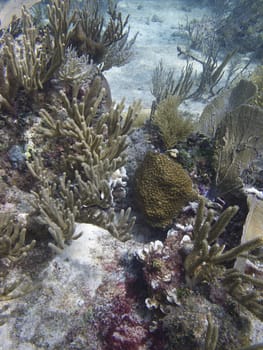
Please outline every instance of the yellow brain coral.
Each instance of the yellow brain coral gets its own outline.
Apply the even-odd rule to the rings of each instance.
[[[150,152],[146,156],[143,162],[136,172],[136,178],[135,182],[136,192],[139,207],[143,212],[149,224],[154,227],[164,228],[170,225],[174,217],[188,202],[197,198],[197,194],[192,187],[192,180],[180,164],[176,162],[165,154],[158,154]]]

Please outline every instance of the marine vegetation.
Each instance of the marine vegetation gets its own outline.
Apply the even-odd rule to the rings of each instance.
[[[242,173],[251,163],[257,156],[263,147],[262,141],[263,125],[263,110],[258,107],[250,105],[241,105],[241,106],[226,114],[219,125],[218,125],[215,137],[215,148],[213,165],[215,172],[214,188],[216,188],[217,194],[225,195],[236,190],[237,191],[242,191],[243,184],[241,178]]]
[[[192,64],[187,64],[183,70],[182,68],[181,74],[178,80],[175,79],[175,71],[172,69],[166,69],[162,61],[160,61],[158,65],[153,72],[152,77],[151,88],[151,92],[156,100],[156,104],[158,104],[169,96],[177,96],[178,100],[182,101],[188,98],[189,93],[193,84],[192,75],[193,68]]]
[[[134,224],[134,219],[129,220],[130,209],[123,210],[119,213],[114,213],[111,183],[111,176],[124,165],[126,160],[124,152],[127,146],[126,139],[131,130],[133,120],[135,116],[138,104],[128,110],[125,120],[122,120],[123,103],[111,108],[108,112],[102,113],[100,107],[106,90],[96,90],[96,80],[91,89],[87,89],[81,99],[74,97],[70,100],[63,91],[61,95],[62,107],[52,108],[52,113],[45,109],[41,109],[42,124],[38,129],[38,133],[45,139],[53,141],[58,140],[63,146],[63,152],[54,165],[55,173],[49,175],[39,160],[27,163],[32,173],[39,181],[39,191],[35,193],[36,201],[35,205],[40,211],[41,221],[46,223],[59,249],[63,249],[66,243],[74,238],[74,223],[81,218],[82,222],[91,222],[108,229],[114,236],[122,240],[129,238],[128,233]],[[98,92],[98,98],[91,99],[94,90]],[[63,109],[65,114],[62,119],[58,117]],[[55,182],[58,175],[59,181]],[[54,185],[49,184],[54,181]]]
[[[251,79],[251,80],[257,87],[257,91],[256,95],[254,99],[254,103],[258,106],[262,108],[263,108],[263,65],[259,65],[252,74]]]
[[[70,0],[63,1],[52,0],[50,5],[47,5],[47,25],[36,24],[32,13],[23,6],[21,19],[11,23],[8,29],[3,34],[1,40],[0,63],[0,86],[1,106],[8,111],[14,113],[14,101],[17,101],[22,89],[30,101],[38,102],[39,91],[44,90],[53,79],[57,78],[59,69],[65,62],[68,50],[75,50],[79,56],[85,55],[87,60],[97,66],[102,65],[99,70],[108,69],[116,64],[124,64],[131,55],[131,48],[136,38],[135,36],[131,42],[128,41],[129,29],[126,29],[128,24],[128,16],[124,21],[120,12],[117,11],[117,5],[110,2],[109,7],[110,20],[105,28],[104,18],[98,14],[98,3],[92,7],[94,11],[84,9],[78,10],[72,10]]]
[[[243,255],[263,245],[263,237],[257,237],[251,240],[244,242],[238,246],[224,252],[225,246],[217,243],[219,237],[239,209],[237,206],[227,207],[214,223],[214,214],[212,210],[208,211],[206,217],[204,213],[205,205],[205,200],[201,197],[192,234],[193,247],[187,255],[184,262],[185,274],[187,285],[193,288],[198,284],[204,281],[211,282],[216,278],[220,278],[228,292],[240,303],[244,305],[258,317],[263,320],[263,311],[260,300],[256,300],[260,295],[251,291],[251,294],[248,290],[252,287],[263,287],[262,281],[252,278],[233,269],[227,269],[222,266],[227,261],[235,260],[238,256]],[[243,297],[250,295],[250,298]]]
[[[157,106],[156,110],[153,114],[151,119],[152,123],[157,129],[166,150],[174,147],[178,143],[185,140],[190,134],[193,130],[194,126],[193,121],[188,117],[184,117],[178,109],[181,102],[180,96],[172,96],[170,95],[160,102]]]
[[[253,100],[255,96],[257,91],[257,87],[252,81],[241,79],[233,88],[229,89],[225,89],[219,94],[207,105],[206,105],[199,118],[198,123],[198,131],[206,135],[207,135],[213,139],[217,130],[219,124],[228,112],[231,112],[235,109],[244,104],[250,104]]]
[[[242,79],[231,89],[224,91],[213,99],[205,108],[200,117],[198,124],[199,131],[211,138],[214,146],[212,165],[214,174],[212,176],[212,185],[210,191],[210,197],[218,196],[226,196],[235,192],[235,196],[241,195],[243,191],[243,172],[250,167],[252,163],[258,159],[262,150],[262,110],[259,106],[255,105],[255,99],[258,91],[257,86],[251,81]]]
[[[141,165],[137,170],[135,177],[135,184],[137,201],[140,208],[144,214],[146,219],[151,226],[156,227],[165,228],[171,224],[175,216],[189,201],[193,200],[197,197],[197,193],[193,189],[192,180],[182,166],[167,155],[150,152],[146,154],[146,155]]]
[[[25,244],[26,228],[21,226],[21,224],[13,222],[14,218],[11,217],[9,213],[5,214],[1,214],[0,217],[0,260],[4,259],[10,263],[19,261],[19,260],[24,258],[27,254],[27,252],[33,248],[36,242],[34,240],[29,244]]]
[[[63,1],[53,0],[47,5],[46,22],[35,23],[34,13],[23,7],[21,19],[13,20],[9,27],[4,31],[1,39],[0,64],[0,100],[2,109],[6,112],[19,117],[21,105],[27,106],[26,112],[38,113],[42,120],[41,126],[36,126],[38,136],[33,139],[33,153],[39,153],[32,162],[31,151],[27,152],[29,168],[38,181],[38,187],[34,193],[36,198],[35,207],[39,210],[51,233],[59,250],[72,240],[76,220],[81,218],[86,222],[98,223],[109,229],[117,237],[127,239],[127,232],[131,229],[134,219],[129,220],[130,209],[124,208],[116,216],[113,203],[111,175],[125,164],[124,150],[127,146],[126,139],[131,130],[133,120],[137,110],[138,104],[129,110],[124,120],[122,116],[124,106],[123,102],[116,106],[112,106],[110,90],[102,71],[116,64],[123,64],[131,53],[132,42],[128,44],[128,16],[123,20],[115,2],[108,2],[108,24],[100,13],[98,2],[87,2],[87,7],[76,10],[70,0]],[[46,165],[39,158],[47,153],[46,149],[50,146],[49,153],[55,153],[59,143],[64,150],[54,159],[50,158],[49,171],[45,170]],[[47,140],[49,146],[43,147],[43,142]],[[50,185],[51,180],[55,185]]]
[[[204,197],[199,197],[199,203],[196,215],[194,226],[175,225],[170,231],[164,243],[158,241],[152,242],[137,252],[137,258],[142,264],[143,273],[148,289],[148,296],[145,301],[146,307],[154,312],[156,322],[160,322],[166,341],[167,349],[189,349],[193,347],[197,349],[226,349],[224,348],[235,349],[242,347],[250,349],[249,331],[250,323],[246,315],[248,310],[261,320],[263,319],[262,296],[263,283],[261,279],[235,269],[232,264],[238,256],[246,256],[257,247],[262,247],[263,243],[262,236],[227,249],[224,244],[220,242],[220,237],[239,209],[236,205],[228,207],[219,215],[212,209],[205,209],[208,203]],[[209,319],[205,319],[207,314],[210,314]]]
[[[184,350],[199,349],[212,350],[255,349],[258,345],[250,346],[251,325],[249,312],[263,321],[262,280],[239,268],[238,261],[257,258],[255,251],[263,246],[263,235],[244,229],[248,235],[239,244],[228,247],[223,236],[226,232],[235,236],[228,228],[240,208],[226,204],[224,210],[215,202],[198,196],[198,190],[213,197],[243,190],[242,173],[262,149],[262,108],[249,104],[260,89],[260,82],[241,80],[236,87],[215,98],[203,114],[199,130],[207,135],[193,134],[193,121],[184,117],[179,110],[180,103],[188,98],[199,98],[208,92],[213,95],[234,52],[230,50],[219,64],[217,46],[212,46],[201,59],[179,47],[179,54],[187,58],[187,63],[177,81],[175,71],[166,69],[161,62],[154,72],[152,80],[152,92],[155,98],[150,121],[157,131],[165,153],[158,153],[154,145],[138,147],[140,159],[145,155],[134,176],[134,188],[127,186],[126,166],[128,142],[135,143],[136,135],[129,140],[140,105],[136,103],[125,111],[124,100],[118,104],[112,104],[110,88],[102,72],[113,66],[124,64],[130,57],[136,35],[129,41],[128,15],[124,19],[117,9],[117,1],[109,1],[106,15],[100,11],[100,1],[86,0],[84,9],[75,9],[72,1],[53,0],[39,13],[23,8],[21,19],[14,19],[8,28],[2,31],[0,53],[0,99],[1,121],[9,118],[9,123],[18,134],[1,152],[2,169],[8,163],[10,169],[29,182],[27,194],[24,189],[21,195],[27,206],[16,210],[29,211],[27,226],[32,234],[39,238],[35,256],[29,254],[37,242],[25,238],[26,229],[7,213],[0,217],[0,300],[5,302],[24,295],[34,288],[24,269],[28,261],[39,269],[44,280],[43,290],[15,304],[12,312],[20,311],[19,317],[9,320],[17,342],[21,339],[18,334],[26,321],[30,328],[33,320],[44,307],[47,312],[40,320],[47,329],[34,334],[38,343],[34,346],[51,346],[44,336],[53,337],[53,332],[64,333],[54,346],[59,348],[76,346],[80,348],[126,349]],[[142,234],[143,243],[138,240],[122,243],[130,239],[135,220],[125,188],[135,192],[138,210],[142,215],[135,234]],[[204,169],[213,180],[211,191],[205,191],[212,181],[202,182],[197,169],[197,153]],[[112,238],[103,230],[100,234],[89,225],[87,231],[75,230],[78,223],[90,223],[105,228],[112,234]],[[142,229],[161,236],[170,228],[164,241],[145,243],[149,238]],[[192,80],[193,66],[190,59],[202,64],[203,72],[197,81]],[[212,149],[214,157],[211,170],[202,157],[206,151],[211,157]],[[6,307],[0,304],[0,326],[7,320]],[[49,251],[43,237],[47,233],[48,247],[61,256],[38,254]],[[91,248],[88,253],[82,241],[71,243],[82,235]],[[191,161],[189,174],[180,163],[185,158]],[[66,305],[67,317],[63,312],[55,318],[49,316]],[[173,147],[178,145],[181,154],[176,160],[172,157]],[[12,153],[19,154],[23,167],[10,157]],[[8,200],[0,193],[0,205],[8,207]],[[131,167],[139,162],[137,157],[129,155]],[[18,192],[16,187],[9,184],[5,172],[6,187]],[[118,189],[122,190],[122,201],[116,202]],[[28,345],[34,338],[24,336]],[[71,295],[65,284],[74,290]],[[45,269],[39,261],[44,259]],[[22,127],[17,126],[18,119]]]
[[[202,71],[199,75],[197,80],[197,84],[187,98],[197,99],[206,94],[213,96],[221,90],[221,86],[216,93],[214,90],[221,80],[224,74],[224,71],[227,65],[235,54],[236,50],[231,51],[225,55],[221,63],[220,64],[218,58],[219,52],[218,47],[214,46],[212,37],[211,43],[207,47],[207,51],[204,51],[203,55],[204,56],[200,58],[191,53],[184,50],[178,46],[177,48],[179,56],[184,56],[187,58],[199,63],[202,67]]]
[[[13,276],[9,271],[14,265],[26,257],[28,253],[35,245],[36,241],[34,240],[27,244],[25,243],[26,228],[18,222],[14,222],[14,218],[8,213],[1,213],[0,218],[0,264],[1,268],[0,277],[0,302],[17,298],[31,291],[32,289],[32,282],[25,276]],[[5,313],[8,307],[5,305],[0,308],[0,326],[6,321],[8,317]]]

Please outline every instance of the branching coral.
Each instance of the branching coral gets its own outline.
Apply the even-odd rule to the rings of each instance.
[[[45,179],[41,184],[40,190],[37,192],[33,192],[35,199],[33,203],[35,207],[39,212],[40,216],[40,222],[48,226],[48,230],[54,240],[55,244],[49,242],[49,246],[55,251],[59,252],[65,248],[66,244],[70,244],[72,240],[76,239],[81,235],[74,235],[75,229],[75,219],[78,213],[79,208],[73,201],[73,194],[70,188],[70,184],[65,184],[65,180],[64,176],[61,180],[64,192],[64,196],[56,199],[55,194],[59,189],[56,184],[51,185],[47,180],[45,170],[40,165],[39,159],[29,165],[32,173],[40,179]]]
[[[80,80],[75,67],[72,72],[68,72],[69,64],[69,58],[66,54],[66,49],[76,50],[79,56],[85,55],[81,60],[87,62],[88,71],[92,68],[94,72],[91,62],[93,60],[95,65],[103,63],[100,69],[107,69],[116,64],[124,64],[131,55],[131,48],[137,36],[128,42],[129,30],[125,30],[128,24],[128,17],[123,21],[121,13],[117,12],[116,5],[110,3],[109,8],[110,20],[105,29],[104,24],[104,18],[98,14],[98,2],[95,6],[95,11],[89,11],[85,9],[76,11],[71,9],[70,0],[52,0],[51,4],[47,6],[47,25],[43,28],[35,22],[32,14],[23,6],[19,35],[13,35],[11,30],[5,32],[2,38],[2,49],[0,53],[0,106],[13,113],[13,103],[17,93],[20,89],[24,90],[29,98],[36,97],[36,93],[44,88],[51,79],[58,77],[58,71],[61,66],[60,75],[65,82],[65,73],[70,73],[66,80],[77,74]]]
[[[27,254],[35,245],[36,241],[34,240],[27,244],[25,242],[26,228],[18,223],[14,223],[14,218],[12,218],[10,214],[0,214],[0,262],[1,266],[0,279],[0,301],[5,301],[13,299],[32,291],[32,283],[25,277],[21,277],[9,278],[7,271],[2,270],[2,267],[6,266],[10,267],[10,265],[16,263],[27,256]],[[7,316],[3,314],[5,307],[0,308],[0,325],[4,323],[7,317]]]
[[[204,350],[215,350],[216,348],[218,337],[218,326],[214,324],[210,313],[207,318],[208,324],[207,331],[205,339],[205,345]]]
[[[0,217],[0,259],[4,258],[11,262],[15,262],[21,259],[27,255],[27,252],[33,248],[35,244],[34,240],[29,244],[25,245],[25,240],[26,228],[22,227],[18,223],[14,224],[12,218],[7,214],[2,214]]]
[[[87,90],[80,100],[76,97],[69,99],[65,93],[60,94],[65,115],[63,119],[56,118],[61,110],[53,108],[53,114],[43,109],[40,113],[42,120],[42,126],[38,129],[44,137],[54,139],[59,138],[64,139],[67,146],[65,159],[66,165],[66,174],[60,177],[60,183],[55,187],[46,182],[43,167],[39,162],[29,166],[33,175],[40,180],[40,191],[34,195],[37,199],[36,206],[40,211],[41,219],[49,226],[49,230],[59,248],[63,249],[65,243],[71,240],[74,235],[74,223],[76,219],[94,223],[107,228],[117,238],[125,240],[129,237],[128,232],[133,227],[134,219],[129,219],[131,209],[123,210],[115,215],[112,205],[113,198],[111,192],[110,181],[111,175],[125,163],[126,138],[131,129],[134,116],[139,105],[137,104],[134,109],[130,108],[124,121],[121,115],[124,107],[123,103],[110,109],[108,113],[101,113],[100,108],[104,93],[104,89],[100,90],[100,86],[96,85],[97,79],[92,89]]]
[[[202,68],[202,73],[200,74],[197,88],[189,95],[189,98],[193,98],[195,99],[201,97],[204,93],[208,93],[213,96],[216,94],[213,90],[218,83],[219,83],[223,76],[225,68],[235,54],[237,50],[234,50],[226,54],[222,62],[218,65],[218,52],[219,54],[218,47],[213,46],[213,40],[209,46],[208,44],[208,51],[204,53],[204,58],[199,58],[190,53],[187,52],[180,47],[177,47],[179,55],[183,55],[190,59],[191,59],[201,64]]]
[[[207,216],[204,216],[204,212],[205,200],[201,197],[198,209],[196,220],[193,231],[193,247],[191,251],[186,257],[184,263],[187,284],[192,288],[202,281],[212,282],[216,279],[221,279],[226,291],[241,304],[255,314],[258,318],[263,319],[262,296],[261,292],[256,290],[257,287],[262,288],[263,284],[262,281],[242,273],[234,269],[228,269],[224,267],[224,263],[235,259],[242,254],[249,252],[263,245],[263,239],[259,237],[241,244],[229,250],[225,251],[225,246],[217,243],[217,238],[219,237],[238,210],[238,206],[229,207],[221,214],[214,224],[214,215],[212,211],[208,211]]]
[[[126,136],[131,130],[133,119],[139,107],[137,103],[134,108],[130,108],[124,120],[122,120],[122,113],[124,106],[123,102],[116,106],[116,108],[111,108],[109,112],[101,114],[100,108],[103,97],[105,93],[105,89],[100,90],[99,77],[94,83],[91,88],[86,90],[85,94],[79,102],[75,96],[70,102],[65,93],[61,93],[62,103],[67,115],[64,120],[59,120],[52,116],[47,110],[43,109],[40,112],[43,122],[43,126],[39,129],[45,136],[52,137],[67,137],[74,141],[72,144],[72,153],[68,155],[71,162],[86,163],[93,167],[97,167],[101,169],[104,166],[108,168],[104,176],[109,177],[110,172],[113,172],[125,163],[125,158],[123,153],[127,146],[126,141]],[[59,109],[53,112],[58,113]],[[100,161],[104,163],[99,165]]]
[[[60,81],[62,81],[70,86],[77,86],[77,87],[81,85],[86,84],[94,79],[94,77],[98,74],[98,70],[96,66],[90,62],[89,56],[83,55],[79,57],[75,49],[71,47],[67,47],[65,54],[65,59],[59,69],[58,73],[58,77]]]
[[[8,301],[14,299],[18,298],[28,293],[29,293],[40,286],[41,285],[37,284],[33,285],[31,280],[28,277],[24,276],[12,276],[4,274],[1,274],[0,279],[0,302]],[[1,323],[1,311],[5,311],[4,310],[5,308],[4,306],[3,310],[0,309],[0,325]],[[5,320],[8,317],[4,317]]]
[[[65,48],[71,36],[74,32],[75,25],[74,16],[69,17],[69,1],[61,2],[63,1],[54,0],[48,8],[49,22],[48,28],[42,33],[33,23],[33,19],[28,10],[22,8],[22,34],[21,41],[17,41],[12,35],[8,34],[4,37],[4,51],[9,63],[13,75],[17,80],[17,84],[25,89],[29,93],[43,88],[43,85],[51,79],[60,66],[64,58],[65,52]]]

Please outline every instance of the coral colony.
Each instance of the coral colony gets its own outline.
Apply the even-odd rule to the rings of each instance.
[[[179,29],[187,36],[188,47],[177,46],[178,55],[187,61],[179,76],[161,61],[153,72],[151,91],[155,99],[147,117],[140,119],[141,103],[136,102],[126,110],[123,101],[118,104],[112,103],[110,87],[104,75],[105,70],[125,64],[131,59],[137,34],[130,39],[129,16],[123,18],[115,1],[80,1],[77,5],[69,0],[52,0],[38,3],[31,9],[22,6],[21,18],[13,17],[8,27],[1,30],[0,47],[0,118],[1,136],[0,163],[1,169],[0,258],[0,327],[12,326],[14,337],[43,349],[155,350],[172,349],[236,350],[263,349],[263,344],[251,344],[252,320],[263,320],[262,248],[263,244],[262,207],[262,185],[263,115],[262,103],[263,85],[262,61],[250,76],[225,74],[238,50],[228,38],[237,35],[235,21],[245,21],[234,1],[213,1],[213,7],[222,12],[222,2],[229,10],[217,32],[213,20],[189,21]],[[59,322],[72,322],[75,327],[57,331],[64,340],[51,346],[41,332],[33,340],[23,335],[23,316],[35,307],[37,298],[40,306],[48,292],[47,268],[59,278],[70,266],[70,257],[63,258],[63,254],[85,236],[89,239],[89,232],[77,228],[79,223],[104,228],[98,240],[106,248],[104,253],[90,240],[91,250],[98,260],[87,268],[86,275],[91,282],[94,266],[99,266],[94,278],[94,294],[91,283],[81,290],[81,299],[73,302],[81,308],[71,313],[68,299],[64,295],[60,303],[68,313],[66,317],[58,316]],[[262,10],[262,1],[252,1],[250,6],[251,18],[241,39],[257,36],[259,23],[255,18],[255,8]],[[181,107],[187,101],[201,98],[207,102],[198,121]],[[143,145],[138,158],[130,150],[136,144]],[[193,62],[201,67],[199,75],[195,73]],[[103,256],[109,248],[113,256]],[[251,2],[241,1],[245,9]],[[128,171],[130,164],[135,164],[133,171]],[[226,49],[219,54],[223,42]],[[259,55],[260,48],[257,44],[255,51]],[[79,263],[80,274],[84,265]]]

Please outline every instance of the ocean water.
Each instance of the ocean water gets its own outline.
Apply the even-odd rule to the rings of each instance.
[[[157,328],[162,326],[162,322],[158,323],[152,313],[156,310],[150,304],[157,301],[148,296],[149,290],[154,293],[154,286],[158,285],[158,277],[163,278],[160,285],[165,291],[165,301],[181,318],[186,314],[176,298],[177,291],[170,290],[170,266],[175,267],[171,257],[176,258],[171,241],[165,242],[167,232],[149,226],[136,204],[134,210],[138,218],[134,240],[124,244],[114,240],[102,230],[83,224],[87,235],[74,246],[74,241],[65,254],[53,258],[45,241],[37,246],[37,253],[29,263],[28,271],[33,275],[39,272],[44,292],[37,290],[32,298],[15,302],[11,321],[0,327],[0,350],[122,350],[127,349],[164,350],[169,334],[153,336]],[[179,159],[194,180],[196,188],[203,195],[209,193],[211,164],[205,164],[206,151],[213,149],[213,141],[207,137],[196,135],[179,145],[178,149],[165,150],[158,137],[152,137],[148,129],[150,114],[157,99],[154,94],[153,79],[154,73],[161,63],[175,85],[190,64],[193,82],[184,100],[180,105],[180,111],[197,123],[204,109],[213,102],[223,110],[228,107],[228,101],[222,106],[216,98],[225,91],[226,95],[241,79],[250,79],[255,68],[262,65],[262,22],[263,8],[261,0],[246,1],[213,0],[143,0],[120,0],[116,3],[124,18],[129,15],[129,38],[136,36],[129,59],[122,65],[116,65],[102,72],[110,88],[113,101],[117,103],[125,99],[126,109],[140,99],[146,123],[142,123],[129,140],[132,145],[129,149],[128,181],[124,169],[110,181],[118,183],[116,192],[126,191],[126,186],[132,186],[129,177],[133,178],[137,165],[141,163],[146,151],[150,149],[162,156],[177,155],[179,149]],[[1,207],[14,209],[18,197],[24,194],[12,185],[19,183],[20,169],[19,162],[25,160],[24,145],[28,143],[30,132],[18,137],[13,132],[14,144],[0,152],[1,179],[7,183],[0,190],[9,194],[2,198]],[[4,124],[1,143],[8,143],[9,126],[18,131],[31,127],[36,114],[29,112],[31,100],[24,105],[24,95],[18,93],[22,105],[14,103],[12,112],[0,118],[0,131]],[[6,31],[13,15],[20,17],[22,5],[39,7],[35,0],[0,0],[1,35]],[[186,233],[185,243],[191,239],[191,227],[196,211],[196,203],[191,203],[178,221],[173,223],[170,232],[170,240],[178,231]],[[199,292],[195,294],[189,313],[193,328],[200,320],[204,337],[208,321],[206,317],[212,306],[202,299],[200,306],[205,306],[199,315]],[[221,290],[210,290],[207,283],[200,288],[200,293],[208,294],[222,306],[225,300]],[[230,205],[225,198],[209,199],[208,206],[215,210],[217,219],[223,206]],[[45,160],[53,162],[62,154],[67,145],[58,142],[53,152],[47,153]],[[263,341],[262,323],[255,321],[251,337],[253,343]],[[63,89],[72,97],[71,87],[59,85],[55,78],[47,87],[47,95],[52,95],[56,89]],[[259,188],[249,193],[263,194],[262,168],[256,180],[253,171],[246,176],[254,178],[245,185],[257,182]],[[171,320],[160,307],[155,317],[165,319],[167,328]],[[196,291],[188,291],[183,281],[183,287],[178,293],[192,298]],[[100,12],[106,16],[107,0],[98,0]],[[234,227],[240,230],[246,214],[243,208],[247,206],[243,203],[241,223],[236,221]],[[226,309],[222,308],[220,312],[214,311],[222,326],[225,320],[220,320]],[[196,168],[191,165],[189,158],[197,156]],[[72,1],[72,6],[83,7],[83,1]],[[144,264],[144,272],[149,279],[142,282],[142,264]],[[155,257],[147,267],[146,255]],[[231,317],[239,312],[231,305]],[[223,242],[231,243],[229,237],[222,237]],[[47,1],[41,5],[45,14]],[[140,266],[134,257],[141,257]],[[30,159],[31,148],[25,152]],[[245,329],[245,321],[238,319]],[[105,193],[99,191],[101,200]],[[166,244],[166,250],[162,250],[162,244]],[[227,326],[222,328],[227,335]],[[154,321],[149,327],[149,319]],[[171,331],[169,341],[173,341]],[[198,149],[199,141],[203,148]],[[236,153],[243,151],[241,146]],[[148,305],[152,310],[145,310]]]

